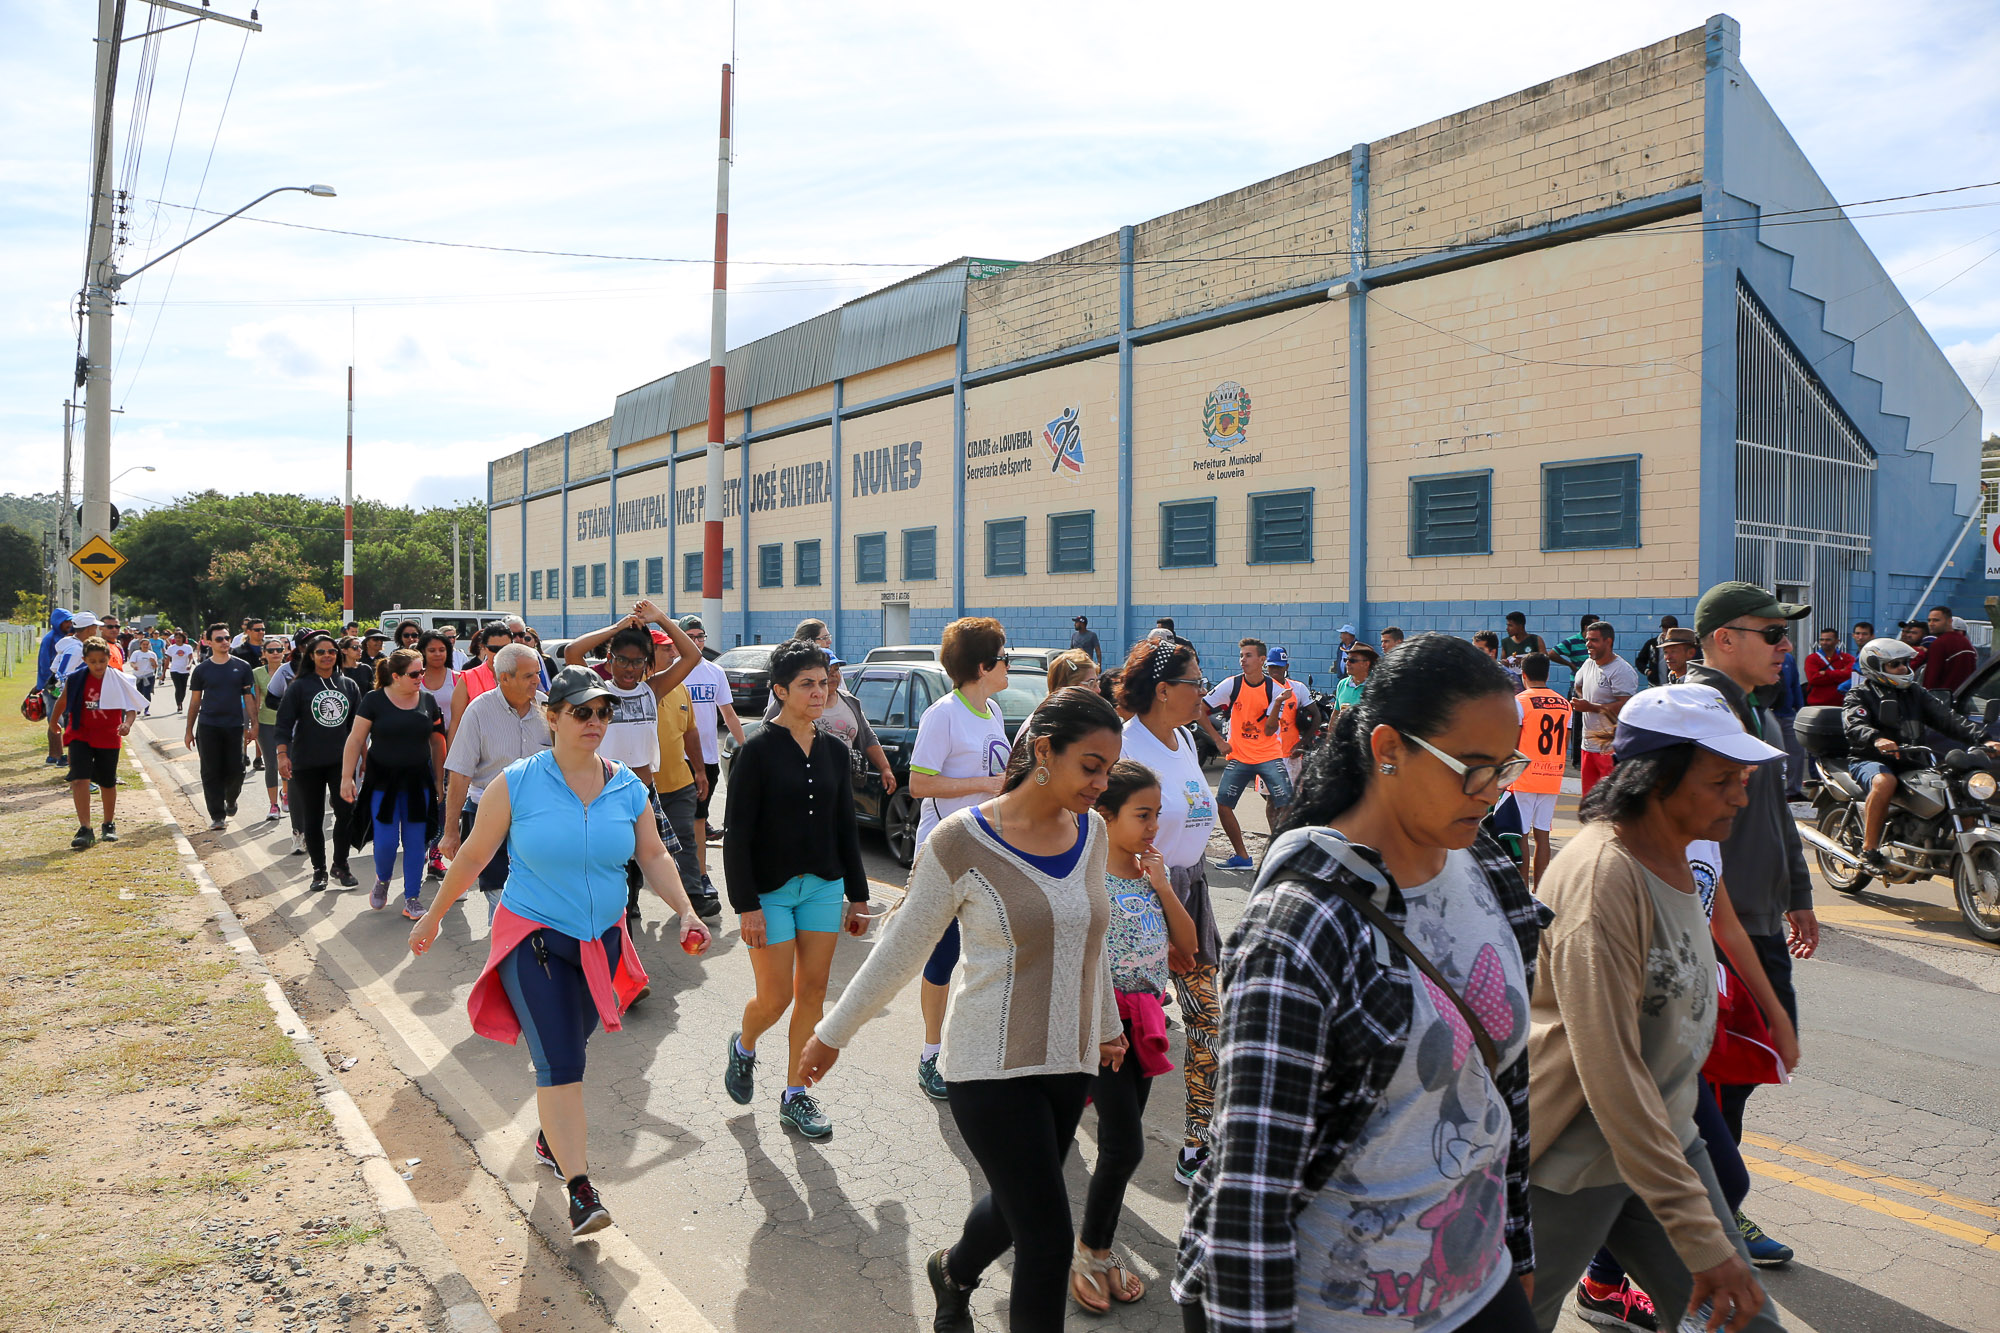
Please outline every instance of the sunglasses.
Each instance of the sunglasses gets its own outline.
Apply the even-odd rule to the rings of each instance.
[[[608,723],[614,716],[615,706],[608,701],[597,705],[584,704],[570,705],[567,710],[569,715],[578,722],[586,722],[593,718]]]
[[[1768,645],[1775,646],[1789,636],[1789,624],[1780,624],[1763,627],[1750,627],[1727,625],[1720,628],[1758,636]]]
[[[1502,763],[1471,766],[1449,755],[1421,738],[1399,732],[1403,738],[1424,750],[1462,778],[1462,791],[1469,796],[1477,795],[1497,782],[1503,790],[1525,772],[1533,761],[1527,756],[1518,754]]]
[[[422,669],[403,672],[404,679],[420,680],[425,673]]]

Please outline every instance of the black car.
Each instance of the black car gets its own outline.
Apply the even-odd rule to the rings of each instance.
[[[775,644],[735,646],[721,654],[716,663],[724,672],[729,682],[732,704],[739,718],[746,722],[762,717],[770,698],[769,663]]]

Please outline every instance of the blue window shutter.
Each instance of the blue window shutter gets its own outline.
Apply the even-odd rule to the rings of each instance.
[[[934,580],[936,576],[936,527],[903,530],[903,580],[908,581]]]
[[[648,557],[645,562],[645,593],[649,596],[664,594],[664,557]]]
[[[856,535],[856,563],[855,582],[860,583],[881,583],[887,581],[886,564],[886,533],[873,533]]]
[[[1312,559],[1312,531],[1313,491],[1307,490],[1253,494],[1250,498],[1250,541],[1249,564],[1286,563],[1310,563]]]
[[[796,586],[817,586],[821,583],[820,566],[820,543],[816,540],[795,542],[794,561],[794,580]]]
[[[1484,471],[1411,478],[1409,554],[1414,557],[1487,554],[1491,551],[1491,471]]]
[[[1544,466],[1544,550],[1570,550],[1636,547],[1640,545],[1640,506],[1639,461],[1635,456]]]
[[[1216,564],[1216,512],[1214,498],[1164,503],[1160,506],[1160,529],[1161,535],[1160,568],[1207,567]]]
[[[542,590],[543,572],[538,569],[530,572],[530,600],[540,600],[542,596]]]
[[[733,548],[725,548],[723,556],[722,588],[731,591],[734,587],[734,553]]]
[[[591,567],[591,596],[599,598],[607,596],[607,567],[605,563],[593,563]]]
[[[586,566],[580,564],[572,567],[572,597],[579,598],[586,596]]]
[[[703,558],[701,552],[689,552],[683,556],[683,592],[701,594],[703,584],[702,563]]]
[[[988,577],[1022,576],[1026,574],[1026,518],[988,521],[986,525],[986,572]]]
[[[1048,567],[1051,573],[1094,571],[1094,510],[1067,513],[1051,514],[1048,519],[1049,529]]]
[[[639,562],[635,560],[622,561],[622,595],[635,597],[639,595]]]
[[[759,587],[779,587],[783,585],[783,544],[767,544],[759,547]]]

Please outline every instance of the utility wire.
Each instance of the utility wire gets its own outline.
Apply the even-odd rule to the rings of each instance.
[[[164,194],[168,183],[194,65],[204,24],[197,24],[193,38],[174,117],[174,121],[160,180],[160,193]],[[128,321],[120,338],[118,351],[114,361],[113,382],[117,381],[117,368],[122,366],[135,322]],[[145,253],[149,258],[158,236],[161,211],[156,207],[153,212],[152,222],[147,235]],[[143,275],[139,280],[142,287],[146,279]]]

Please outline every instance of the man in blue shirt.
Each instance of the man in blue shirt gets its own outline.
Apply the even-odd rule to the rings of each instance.
[[[50,612],[50,627],[41,638],[38,654],[36,688],[44,693],[48,734],[48,752],[45,765],[57,765],[66,763],[59,713],[52,692],[58,683],[53,677],[53,665],[58,643],[71,633],[71,612],[58,606]]]

